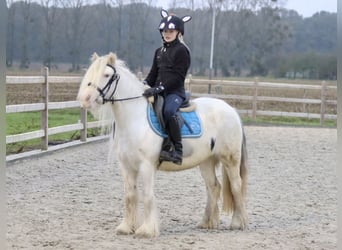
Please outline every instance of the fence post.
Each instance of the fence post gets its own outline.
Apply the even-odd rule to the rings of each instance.
[[[187,88],[190,93],[191,93],[191,86],[192,74],[189,74],[188,77],[188,87]]]
[[[83,124],[83,128],[80,132],[80,139],[82,142],[86,142],[87,138],[87,109],[81,108],[80,112],[81,122]]]
[[[44,82],[42,88],[42,101],[44,104],[44,110],[41,111],[41,129],[44,131],[44,135],[41,139],[41,149],[43,150],[47,150],[48,148],[48,113],[49,93],[49,83],[48,79],[49,75],[49,69],[48,67],[44,67]]]
[[[305,103],[303,103],[303,112],[306,113],[307,113],[307,104]],[[307,90],[305,89],[304,88],[303,99],[306,99],[307,95]]]
[[[326,90],[327,86],[326,81],[322,81],[321,92],[321,100],[320,117],[320,125],[323,126],[324,124],[325,117],[326,105]]]
[[[138,81],[142,81],[143,79],[143,74],[140,70],[137,74],[137,78],[140,80]]]
[[[256,77],[254,81],[253,99],[252,104],[252,118],[255,122],[256,120],[257,105],[258,89],[258,78]]]

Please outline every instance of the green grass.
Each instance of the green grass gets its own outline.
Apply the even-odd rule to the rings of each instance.
[[[295,126],[315,126],[320,127],[320,120],[318,119],[296,118],[298,117],[271,117],[267,116],[263,117],[261,116],[256,118],[256,121],[249,117],[243,117],[242,119],[245,125],[246,124],[255,124],[276,125],[285,125],[290,126],[288,125]],[[325,120],[324,124],[322,125],[325,127],[329,127],[336,128],[337,124],[336,120]]]
[[[40,129],[40,122],[41,124],[40,117],[41,117],[40,112],[25,112],[21,113],[16,113],[6,114],[6,119],[7,123],[6,134],[8,135],[17,134],[21,133],[28,132]],[[66,109],[62,110],[55,110],[49,111],[49,118],[48,122],[50,127],[54,127],[69,124],[77,123],[79,119],[80,115],[79,109]],[[87,118],[91,119],[90,117]]]
[[[41,126],[40,116],[41,116],[40,112],[24,112],[22,113],[16,113],[6,114],[6,135],[11,135],[34,131],[39,130]],[[48,118],[49,128],[54,127],[77,123],[80,118],[80,109],[64,109],[62,110],[50,110],[49,113],[49,120]],[[18,153],[24,151],[40,148],[40,139],[34,139],[15,143],[11,143],[6,145],[6,153],[9,154]],[[55,144],[68,141],[75,140],[80,138],[80,131],[73,131],[49,136],[49,143]],[[93,129],[88,129],[88,137],[95,136],[100,134],[100,129],[95,128]],[[95,119],[88,113],[88,121],[92,121]]]
[[[25,112],[23,113],[18,113],[6,114],[7,125],[6,132],[7,135],[11,135],[40,130],[40,112]],[[292,118],[288,117],[257,117],[256,121],[255,121],[248,117],[241,117],[245,125],[253,124],[270,125],[279,125],[302,126],[315,126],[319,127],[320,123],[319,119]],[[73,109],[53,110],[49,111],[49,128],[53,127],[77,123],[80,118],[80,109]],[[40,139],[35,139],[14,143],[6,144],[6,155],[40,148]],[[73,140],[76,140],[80,138],[80,131],[73,131],[49,136],[49,143],[54,144],[61,143]],[[100,128],[96,128],[94,129],[88,129],[88,137],[100,135]],[[336,127],[336,120],[326,120],[323,126],[326,127]],[[95,119],[88,113],[88,121],[92,121]]]

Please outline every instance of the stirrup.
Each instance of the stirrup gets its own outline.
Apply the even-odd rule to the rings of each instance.
[[[172,162],[178,165],[181,165],[182,163],[182,157],[175,151],[161,151],[159,159],[160,162],[167,161]]]

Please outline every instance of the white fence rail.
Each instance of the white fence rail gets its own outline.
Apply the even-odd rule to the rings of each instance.
[[[329,88],[337,91],[337,86],[329,86],[323,81],[321,86],[313,85],[306,85],[279,83],[239,81],[207,80],[201,79],[193,79],[189,77],[186,82],[193,97],[210,96],[226,100],[228,99],[235,100],[243,100],[251,102],[252,109],[238,110],[239,113],[250,116],[254,119],[259,115],[266,116],[300,117],[305,118],[319,118],[322,125],[325,119],[336,119],[337,114],[326,114],[326,105],[337,105],[337,100],[327,100],[326,96],[326,92]],[[96,121],[92,122],[87,122],[87,110],[81,109],[77,101],[55,102],[49,102],[49,83],[80,83],[83,77],[59,76],[50,76],[47,68],[43,76],[6,76],[6,84],[40,84],[43,86],[41,96],[41,102],[28,104],[10,105],[6,105],[6,113],[14,113],[34,111],[41,112],[41,128],[35,131],[6,136],[6,144],[41,138],[41,150],[47,150],[50,135],[72,131],[80,131],[80,141],[84,142],[87,141],[87,128],[99,127],[100,123]],[[320,113],[310,113],[258,110],[258,102],[263,101],[272,101],[289,103],[318,104],[321,106]],[[66,125],[57,127],[48,128],[48,118],[49,110],[62,109],[67,108],[80,108],[80,117],[79,123]],[[290,98],[286,97],[264,96],[257,95],[260,90],[265,88],[292,89],[316,90],[321,92],[321,99]],[[211,86],[229,86],[253,89],[253,95],[228,95],[220,93],[211,93]],[[192,90],[192,87],[202,85],[208,86],[208,94],[196,93]]]
[[[193,79],[190,77],[187,82],[188,84],[188,88],[194,97],[210,96],[213,97],[226,100],[242,100],[251,102],[251,109],[238,109],[239,114],[243,114],[252,117],[253,121],[258,116],[270,116],[293,117],[313,119],[320,119],[320,124],[323,125],[326,119],[332,119],[336,121],[337,117],[336,113],[332,114],[327,113],[326,110],[327,105],[337,106],[337,102],[336,98],[333,100],[327,100],[327,91],[330,90],[337,92],[337,86],[328,86],[326,82],[322,81],[321,86],[317,85],[297,84],[263,82],[259,82],[257,79],[254,81],[237,81],[217,80]],[[258,102],[271,102],[294,103],[300,103],[304,105],[311,104],[320,105],[320,113],[298,112],[292,112],[268,110],[258,110]],[[264,89],[295,90],[304,90],[302,91],[314,90],[320,92],[320,99],[315,99],[272,96],[261,96],[257,93]],[[248,88],[252,89],[252,95],[229,95],[221,93],[212,93],[212,86],[219,90],[224,86],[243,88]],[[198,93],[192,91],[193,86],[198,86],[203,85],[208,87],[208,94]],[[215,92],[221,92],[220,90]]]
[[[41,138],[41,150],[48,150],[49,135],[80,130],[80,140],[84,142],[87,140],[87,128],[95,127],[99,126],[99,122],[87,122],[87,110],[81,108],[77,101],[55,102],[49,102],[49,83],[55,83],[62,84],[67,82],[70,83],[80,83],[82,78],[80,77],[49,76],[49,72],[46,67],[44,76],[6,76],[6,84],[40,84],[43,86],[41,96],[41,102],[37,103],[10,105],[6,105],[6,113],[14,113],[36,111],[41,113],[41,127],[39,130],[13,135],[6,136],[6,144],[11,143],[19,142],[27,140]],[[48,125],[48,110],[65,109],[68,108],[80,108],[80,117],[79,123],[49,128]]]

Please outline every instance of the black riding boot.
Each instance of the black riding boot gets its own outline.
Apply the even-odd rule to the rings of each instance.
[[[161,153],[160,154],[160,160],[162,160],[164,158],[169,156],[171,150],[172,152],[173,148],[173,144],[169,136],[166,138],[164,138],[162,145]]]
[[[160,156],[160,161],[170,161],[176,164],[181,165],[182,163],[182,153],[183,155],[181,136],[181,130],[179,118],[177,116],[173,116],[167,125],[167,130],[169,138],[172,144],[170,148],[169,146],[170,144],[162,144],[164,145],[166,150],[162,150]]]

